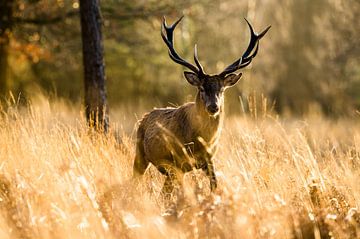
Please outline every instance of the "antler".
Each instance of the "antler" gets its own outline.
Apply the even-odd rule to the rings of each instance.
[[[247,23],[249,27],[251,37],[250,40],[248,47],[241,57],[236,61],[230,65],[225,68],[225,70],[219,75],[223,76],[245,67],[249,65],[254,57],[255,57],[258,51],[260,39],[265,35],[270,28],[272,26],[269,26],[263,31],[259,34],[256,34],[253,29],[251,25],[245,17],[245,20]]]
[[[174,48],[173,36],[173,32],[179,22],[182,20],[183,16],[170,26],[167,26],[167,25],[165,17],[163,17],[163,20],[161,30],[161,34],[162,38],[167,46],[169,50],[169,55],[171,59],[177,63],[182,65],[188,68],[199,75],[205,75],[203,68],[201,64],[198,59],[197,52],[197,47],[195,44],[194,53],[194,60],[197,66],[197,67],[186,61],[180,57]],[[165,36],[163,28],[164,30],[165,28],[166,35],[167,36]]]

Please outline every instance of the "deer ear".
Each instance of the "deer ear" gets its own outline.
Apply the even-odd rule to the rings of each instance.
[[[224,86],[226,87],[230,87],[236,84],[241,77],[242,75],[242,73],[238,73],[240,74],[231,74],[227,75],[224,79]]]
[[[186,71],[185,70],[184,75],[186,79],[191,85],[196,86],[200,86],[201,84],[201,82],[197,74],[196,74],[192,72],[188,72]]]

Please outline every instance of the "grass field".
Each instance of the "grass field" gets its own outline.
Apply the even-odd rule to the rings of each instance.
[[[227,118],[215,162],[220,188],[214,193],[210,193],[207,179],[200,171],[185,175],[185,198],[178,203],[177,215],[169,216],[159,195],[164,178],[151,166],[140,183],[131,180],[134,151],[135,114],[118,112],[111,117],[113,125],[111,133],[107,136],[89,132],[79,107],[69,105],[60,101],[51,103],[43,99],[26,108],[17,108],[15,104],[3,111],[0,120],[0,238],[245,238],[360,238],[360,118],[329,120],[316,115],[305,119],[279,119],[268,116],[260,117],[256,120],[249,116]]]

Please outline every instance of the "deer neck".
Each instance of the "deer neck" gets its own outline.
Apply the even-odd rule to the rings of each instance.
[[[215,116],[211,116],[207,113],[204,102],[202,101],[200,97],[200,93],[198,92],[196,96],[193,114],[192,117],[196,127],[198,131],[199,136],[203,138],[208,142],[215,140],[220,133],[222,127],[223,121],[224,108],[223,103],[221,105],[219,114]]]

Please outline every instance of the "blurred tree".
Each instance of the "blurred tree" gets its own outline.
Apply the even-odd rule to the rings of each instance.
[[[83,58],[85,94],[85,111],[87,120],[90,126],[103,130],[107,133],[109,124],[105,79],[105,67],[103,57],[103,43],[101,27],[102,23],[100,8],[98,0],[80,0],[81,31],[82,32]]]
[[[58,13],[59,4],[50,5],[47,1],[31,0],[10,0],[8,1],[0,1],[0,86],[0,95],[3,96],[10,90],[15,91],[15,94],[19,93],[18,88],[22,88],[22,81],[28,77],[22,70],[26,64],[23,63],[25,59],[32,63],[37,63],[44,52],[40,43],[40,39],[39,32],[33,29],[39,28],[43,28],[43,26],[58,23],[69,17],[77,15],[77,11],[66,11]],[[11,71],[11,65],[14,65],[14,59],[15,57],[16,68]],[[18,74],[20,78],[18,81],[14,81],[14,80]],[[21,62],[22,64],[17,64]]]
[[[359,107],[360,97],[359,91],[360,85],[359,49],[360,37],[358,29],[360,22],[358,15],[360,8],[360,2],[356,0],[323,0],[315,1],[305,0],[301,1],[292,0],[282,1],[281,8],[276,1],[269,9],[277,8],[277,13],[273,17],[277,31],[272,40],[273,48],[272,56],[273,60],[267,64],[271,66],[266,74],[272,76],[274,81],[273,86],[268,92],[272,99],[276,101],[276,108],[279,113],[287,112],[303,114],[317,108],[323,113],[330,116],[348,115],[355,107]]]
[[[46,92],[53,92],[58,96],[68,98],[77,102],[82,96],[79,92],[83,87],[82,83],[81,44],[79,20],[73,16],[78,16],[79,1],[75,0],[59,0],[55,2],[51,0],[16,0],[19,6],[15,12],[15,26],[13,30],[12,51],[10,55],[11,67],[9,76],[10,88],[16,95],[20,91],[26,94],[31,92],[34,87],[34,83]],[[148,70],[155,71],[151,59],[143,60],[150,52],[157,54],[159,49],[151,50],[151,44],[156,43],[153,36],[158,36],[158,29],[153,32],[154,20],[164,15],[173,15],[181,9],[186,9],[193,0],[187,0],[177,3],[168,0],[154,1],[126,1],[110,0],[101,2],[103,18],[103,25],[105,29],[105,51],[110,51],[107,55],[109,67],[107,69],[112,92],[110,97],[113,102],[124,102],[133,99],[132,95],[140,92],[138,88],[133,88],[138,86],[146,90],[150,89],[145,96],[158,92],[160,97],[165,94],[163,90],[159,91],[151,81],[146,84],[133,84],[132,79],[143,78],[141,74],[146,74],[144,79],[149,78]],[[145,29],[152,31],[145,34]],[[121,81],[121,86],[119,79],[130,79]]]
[[[286,28],[286,39],[277,39],[276,43],[277,54],[273,56],[277,59],[272,63],[285,66],[281,69],[278,75],[278,82],[271,95],[276,102],[276,110],[281,113],[288,111],[298,114],[302,114],[308,112],[310,103],[315,102],[320,103],[322,97],[322,93],[319,89],[318,71],[316,62],[320,60],[317,54],[320,48],[319,43],[320,34],[315,34],[316,30],[315,19],[321,16],[325,1],[320,0],[316,2],[309,0],[298,1],[294,0],[288,2],[289,5],[285,10],[289,15],[281,19],[279,25],[283,24]],[[292,19],[285,24],[286,19]]]
[[[2,0],[0,3],[0,96],[4,95],[8,88],[7,78],[8,70],[8,56],[10,37],[14,23],[13,17],[15,6],[15,0]]]
[[[360,109],[360,30],[359,32],[360,20],[359,16],[360,8],[360,0],[340,0],[342,1],[329,0],[327,9],[322,20],[318,22],[319,28],[319,33],[323,35],[322,48],[327,50],[324,54],[322,89],[325,93],[327,105],[327,112],[332,115],[337,115],[351,112],[355,109]]]

